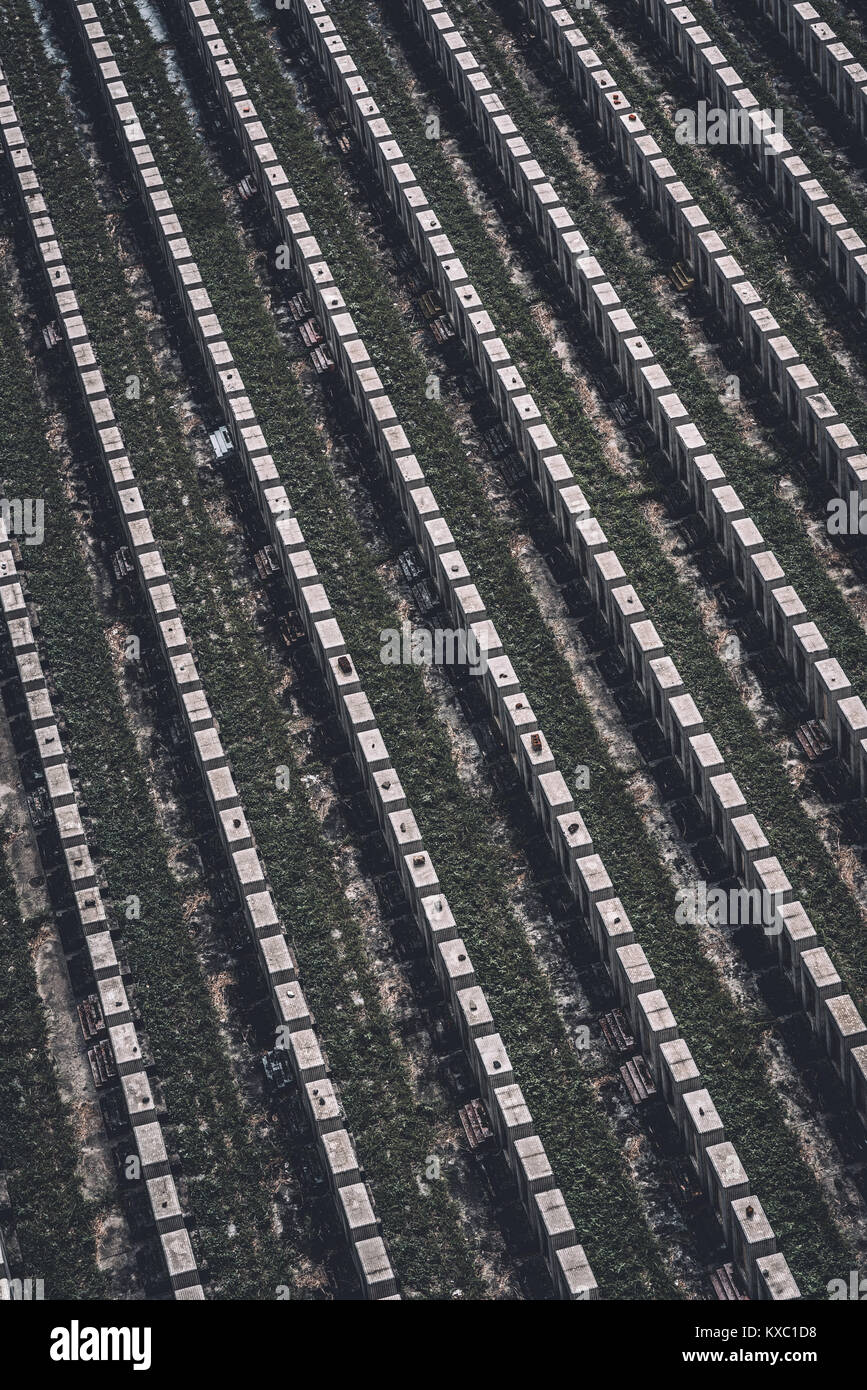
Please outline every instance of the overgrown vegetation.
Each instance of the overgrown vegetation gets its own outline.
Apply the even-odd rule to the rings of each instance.
[[[7,1175],[15,1230],[21,1250],[23,1277],[45,1280],[45,1299],[98,1299],[106,1297],[106,1283],[96,1264],[95,1225],[99,1212],[98,1203],[85,1199],[77,1173],[78,1148],[71,1114],[60,1096],[50,1057],[50,1046],[43,1005],[37,989],[32,953],[35,940],[45,923],[39,918],[23,921],[6,859],[8,833],[4,833],[0,861],[0,998],[0,1166]],[[0,391],[0,463],[5,464],[11,420],[7,393]],[[0,342],[4,345],[9,322],[0,311]]]

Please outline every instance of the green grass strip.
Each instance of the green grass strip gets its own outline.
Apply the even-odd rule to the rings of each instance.
[[[97,1268],[94,1227],[100,1205],[85,1198],[77,1176],[78,1148],[67,1106],[61,1099],[52,1063],[44,1009],[37,988],[32,952],[33,941],[44,923],[40,917],[23,922],[3,846],[0,856],[0,1007],[0,1164],[8,1173],[13,1219],[22,1257],[23,1278],[44,1279],[45,1299],[89,1300],[107,1297],[106,1279]],[[5,441],[9,422],[8,396],[0,391],[0,420]],[[7,325],[0,314],[0,343]]]

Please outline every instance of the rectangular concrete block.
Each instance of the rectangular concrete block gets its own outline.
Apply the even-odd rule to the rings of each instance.
[[[553,1171],[539,1135],[533,1134],[527,1137],[517,1140],[514,1146],[514,1168],[519,1187],[526,1205],[531,1205],[533,1194],[553,1190],[556,1186]]]
[[[594,1301],[599,1299],[599,1289],[588,1260],[581,1245],[573,1244],[556,1250],[554,1258],[554,1281],[560,1297],[565,1300],[574,1301]]]
[[[781,929],[775,940],[780,966],[798,987],[800,987],[800,957],[802,952],[814,949],[819,945],[815,929],[805,909],[800,901],[790,901],[779,908],[778,913]]]
[[[595,903],[614,896],[614,889],[606,869],[600,857],[596,854],[586,854],[575,860],[575,876],[578,888],[578,900],[583,914],[589,925],[592,908]]]
[[[337,1194],[339,1211],[350,1242],[375,1238],[379,1231],[379,1222],[375,1214],[369,1191],[364,1183],[341,1185]]]
[[[662,990],[641,991],[636,1000],[636,1007],[642,1050],[651,1061],[654,1072],[658,1072],[660,1046],[677,1038],[678,1030],[677,1022]]]
[[[758,1263],[760,1258],[775,1255],[777,1246],[776,1237],[756,1195],[749,1195],[735,1200],[731,1203],[732,1225],[732,1245],[737,1267],[751,1297],[755,1297],[758,1292]]]
[[[658,1074],[667,1104],[679,1127],[683,1127],[682,1096],[689,1091],[701,1089],[701,1075],[685,1040],[681,1038],[675,1038],[661,1043],[659,1050]]]
[[[825,1000],[842,994],[843,990],[841,979],[825,948],[818,947],[802,951],[800,957],[800,991],[804,1007],[817,1031],[821,1031],[823,1010],[822,1006]]]
[[[514,1082],[512,1067],[502,1039],[497,1032],[490,1035],[474,1038],[470,1059],[484,1098],[489,1109],[493,1109],[495,1092],[500,1086],[511,1086]]]
[[[853,1049],[867,1045],[867,1027],[850,994],[840,994],[823,1000],[823,1010],[824,1038],[827,1051],[847,1090],[851,1090],[850,1077],[851,1056]]]
[[[533,1134],[533,1119],[519,1086],[514,1083],[508,1086],[500,1086],[495,1091],[491,1108],[489,1113],[500,1140],[506,1151],[507,1158],[513,1170],[517,1172],[515,1165],[515,1147],[519,1141],[524,1140]]]
[[[590,927],[600,953],[613,980],[616,966],[615,953],[619,947],[632,945],[635,941],[635,933],[621,900],[616,896],[594,903],[590,919]]]
[[[732,1203],[736,1200],[748,1197],[750,1193],[749,1179],[733,1145],[729,1142],[709,1146],[705,1151],[705,1168],[708,1179],[708,1195],[722,1227],[727,1244],[732,1244]]]
[[[756,1297],[761,1300],[774,1301],[796,1301],[801,1299],[801,1293],[782,1253],[775,1253],[758,1258],[756,1269]]]
[[[476,984],[476,975],[467,948],[461,937],[457,937],[446,941],[440,941],[434,963],[443,989],[453,1006],[457,1006],[457,998],[460,991],[473,988]]]
[[[533,1199],[540,1242],[547,1258],[551,1258],[557,1250],[577,1244],[577,1233],[561,1190],[556,1188],[539,1193],[535,1193]]]
[[[681,1124],[690,1157],[703,1185],[707,1186],[706,1173],[705,1150],[710,1146],[723,1143],[725,1139],[723,1123],[706,1088],[683,1093],[682,1101]]]
[[[638,996],[642,993],[656,990],[657,984],[655,976],[642,947],[637,942],[626,946],[615,948],[614,956],[615,964],[613,982],[622,1005],[629,1017],[635,1031],[639,1032],[639,1015],[637,1007]]]
[[[457,991],[456,998],[458,1007],[457,1017],[466,1048],[470,1047],[474,1038],[492,1034],[495,1030],[491,1011],[483,991],[477,985],[470,988]]]

